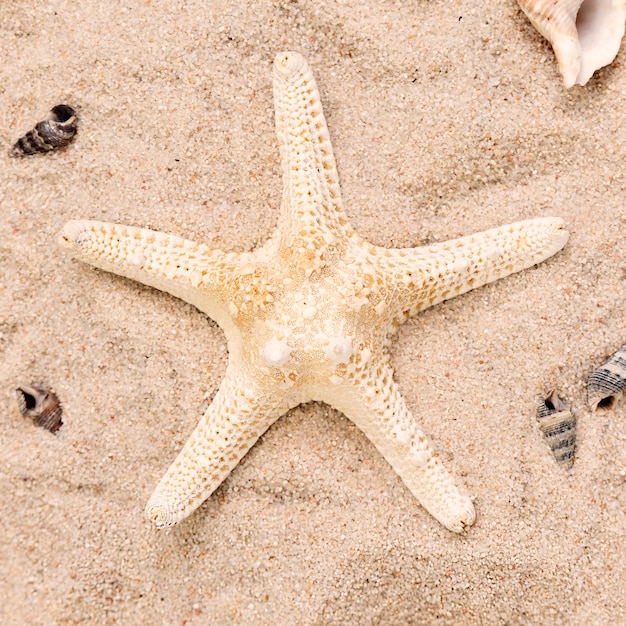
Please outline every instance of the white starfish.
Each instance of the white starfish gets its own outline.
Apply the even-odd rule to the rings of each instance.
[[[271,424],[292,407],[311,400],[324,401],[341,411],[361,429],[391,465],[422,505],[448,529],[459,532],[474,522],[475,514],[471,499],[459,491],[410,413],[393,379],[388,350],[396,329],[413,315],[437,303],[537,263],[564,247],[568,237],[561,219],[540,217],[431,246],[411,249],[386,249],[370,244],[354,232],[343,210],[334,156],[314,77],[303,56],[287,51],[274,59],[275,120],[282,158],[284,191],[278,227],[265,245],[253,253],[226,253],[168,234],[116,224],[91,221],[67,222],[59,240],[69,253],[100,268],[166,291],[198,307],[221,326],[228,342],[229,362],[225,377],[210,407],[150,498],[145,515],[159,527],[175,524],[196,509],[219,485]]]

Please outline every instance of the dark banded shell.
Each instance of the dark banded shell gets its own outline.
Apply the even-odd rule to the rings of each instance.
[[[569,406],[559,398],[555,388],[538,407],[536,416],[540,428],[557,463],[565,469],[571,469],[575,458],[576,440],[576,418],[570,411]]]
[[[16,389],[18,404],[21,414],[32,419],[36,425],[55,433],[62,426],[62,409],[61,404],[57,396],[53,392],[38,385],[29,386],[24,385]]]
[[[590,376],[587,384],[588,396],[588,402],[593,411],[597,408],[612,408],[615,403],[623,393],[626,387],[626,346],[624,346],[614,354],[601,366],[593,371]]]
[[[10,155],[16,157],[22,157],[40,153],[44,153],[67,146],[75,136],[77,128],[77,117],[76,112],[70,105],[60,104],[51,109],[46,118],[18,140],[11,149]]]

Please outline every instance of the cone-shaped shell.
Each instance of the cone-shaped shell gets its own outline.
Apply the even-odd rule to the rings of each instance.
[[[40,153],[46,153],[64,147],[70,143],[76,134],[77,126],[77,118],[76,111],[68,105],[62,104],[56,106],[47,114],[46,118],[16,141],[9,153],[12,157],[22,157]]]
[[[538,407],[536,416],[540,428],[557,463],[565,469],[571,469],[575,458],[576,440],[576,418],[570,411],[569,406],[559,398],[555,388]]]
[[[592,372],[587,384],[589,405],[594,410],[599,406],[603,408],[611,408],[616,401],[623,393],[626,388],[626,346],[623,346],[620,350],[610,357],[607,362]]]
[[[626,19],[626,0],[518,0],[518,3],[533,25],[551,44],[554,50],[566,89],[576,84],[585,85],[596,70],[611,63],[617,54],[625,31]]]
[[[36,385],[30,386],[26,384],[16,389],[18,404],[21,414],[32,419],[36,425],[55,433],[62,426],[62,408],[58,397],[51,391],[46,389],[42,386]]]

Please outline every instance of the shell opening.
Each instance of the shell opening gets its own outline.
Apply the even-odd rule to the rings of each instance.
[[[50,112],[50,118],[59,122],[64,123],[71,119],[75,114],[75,110],[68,105],[61,104],[52,108]]]
[[[617,401],[617,397],[615,395],[611,395],[601,399],[596,405],[596,408],[607,409],[612,409]]]
[[[26,411],[30,411],[34,410],[37,404],[37,400],[32,394],[25,390],[21,388],[17,389],[22,395],[23,404]]]
[[[621,40],[624,34],[624,18],[626,13],[623,2],[613,2],[613,0],[586,0],[581,4],[576,17],[576,28],[581,49],[581,64],[576,83],[585,84],[596,70],[611,63],[619,51]]]

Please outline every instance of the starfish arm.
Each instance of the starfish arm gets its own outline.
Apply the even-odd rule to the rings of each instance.
[[[189,439],[152,494],[145,508],[145,517],[160,528],[173,525],[187,517],[207,499],[229,474],[258,439],[289,407],[273,394],[269,396],[253,382],[230,367],[214,399]]]
[[[231,295],[229,291],[238,263],[243,264],[249,255],[221,252],[179,237],[151,230],[105,222],[81,220],[68,222],[64,227],[59,238],[60,245],[76,258],[104,270],[126,277],[167,292],[196,306],[223,327],[228,326],[227,303]]]
[[[309,244],[325,247],[329,242],[322,237],[318,243],[309,241],[312,235],[326,232],[326,237],[343,239],[354,233],[342,208],[338,175],[334,155],[317,85],[312,72],[306,61],[299,53],[285,52],[276,56],[273,68],[273,85],[276,129],[281,155],[284,187],[280,224],[287,246],[295,239],[296,245],[300,238]]]
[[[542,262],[563,248],[569,237],[561,218],[537,218],[519,222],[426,247],[389,250],[377,248],[377,264],[385,290],[384,298],[395,326],[415,314],[433,305]]]
[[[475,511],[470,497],[461,494],[455,485],[452,478],[435,453],[405,403],[393,379],[390,367],[385,363],[369,368],[358,371],[349,383],[345,383],[330,391],[325,400],[342,412],[363,432],[385,458],[425,509],[450,531],[461,532],[475,522]]]

